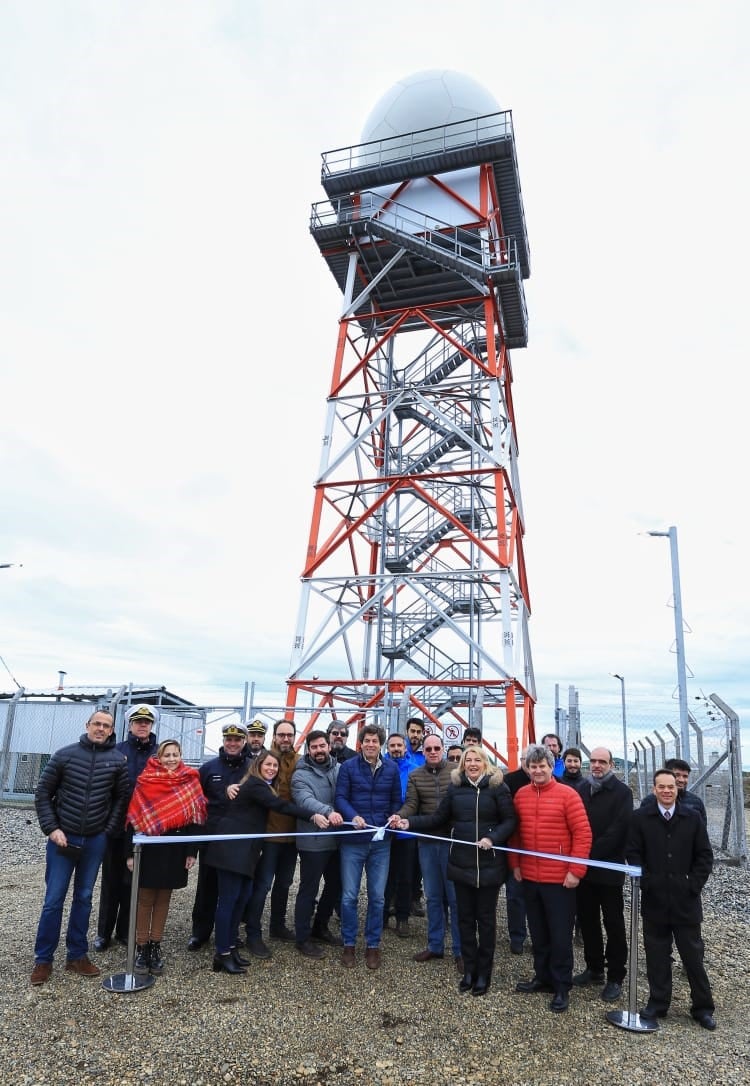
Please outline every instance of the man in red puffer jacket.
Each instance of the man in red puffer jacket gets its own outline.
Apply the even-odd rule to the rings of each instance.
[[[576,904],[575,889],[586,873],[586,864],[527,855],[511,854],[510,862],[515,878],[522,882],[529,930],[533,947],[535,974],[531,980],[519,982],[515,989],[520,992],[550,992],[554,995],[548,1007],[554,1012],[567,1011],[573,971],[573,934]],[[525,763],[531,782],[519,790],[513,798],[520,824],[510,843],[523,850],[584,859],[588,859],[592,841],[592,833],[583,803],[578,792],[553,778],[554,756],[546,747],[531,745],[525,753]]]

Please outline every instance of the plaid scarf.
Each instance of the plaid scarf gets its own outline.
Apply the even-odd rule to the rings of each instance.
[[[150,757],[137,781],[125,820],[138,832],[155,836],[161,835],[170,830],[184,827],[193,824],[205,824],[207,808],[197,770],[181,762],[173,772],[168,772],[155,757]]]

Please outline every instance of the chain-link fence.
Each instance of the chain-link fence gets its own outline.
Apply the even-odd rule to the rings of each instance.
[[[118,743],[127,735],[126,713],[132,704],[116,703],[108,696],[77,701],[33,699],[20,696],[0,702],[0,799],[28,799],[33,795],[41,773],[54,752],[65,745],[76,742],[85,729],[85,725],[91,714],[99,709],[113,712],[115,716],[115,733]],[[200,707],[170,706],[155,706],[159,718],[156,730],[159,739],[176,738],[181,742],[184,761],[197,765],[203,760],[206,731],[206,710]]]
[[[566,746],[578,746],[586,754],[596,746],[606,746],[613,752],[617,773],[624,777],[625,749],[627,744],[628,779],[638,802],[651,791],[653,773],[672,757],[685,758],[691,765],[690,789],[703,800],[707,813],[709,834],[713,848],[725,858],[745,864],[747,856],[740,732],[737,715],[716,696],[694,698],[695,709],[689,712],[690,740],[689,759],[681,751],[679,707],[675,700],[628,692],[626,697],[603,698],[601,692],[571,686],[562,694],[558,688],[555,730]]]

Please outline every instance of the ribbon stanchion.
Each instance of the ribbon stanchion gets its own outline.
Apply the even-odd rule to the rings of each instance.
[[[658,1030],[659,1026],[656,1020],[643,1018],[637,1013],[637,967],[638,917],[639,913],[640,877],[631,876],[631,924],[628,969],[628,1011],[612,1010],[606,1014],[607,1021],[614,1025],[632,1032],[647,1033],[652,1033]]]
[[[140,975],[134,974],[136,920],[142,846],[136,843],[134,847],[132,882],[131,887],[126,972],[110,975],[102,980],[102,986],[105,990],[119,994],[129,993],[146,989],[154,984],[156,979],[152,974]]]

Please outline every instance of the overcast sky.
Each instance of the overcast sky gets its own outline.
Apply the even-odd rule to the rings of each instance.
[[[197,703],[240,703],[245,680],[270,699],[283,702],[339,308],[339,293],[308,231],[309,204],[321,198],[320,152],[357,142],[369,111],[397,78],[421,69],[450,68],[472,75],[513,115],[532,256],[529,348],[512,353],[540,724],[551,729],[555,683],[580,687],[585,721],[617,723],[620,687],[610,672],[625,674],[635,730],[642,715],[678,720],[668,541],[642,535],[645,530],[678,527],[691,699],[715,691],[747,717],[750,599],[747,559],[748,503],[738,490],[746,469],[747,153],[749,8],[742,2],[475,2],[382,2],[368,9],[290,2],[0,0],[0,495],[0,561],[24,564],[0,573],[0,656],[27,689],[51,688],[63,667],[69,684],[162,684]],[[7,669],[0,689],[14,689]]]

